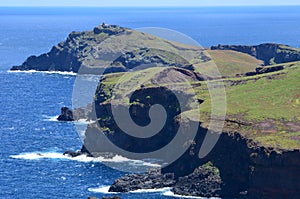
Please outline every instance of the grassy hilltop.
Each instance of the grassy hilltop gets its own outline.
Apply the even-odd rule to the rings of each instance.
[[[197,94],[197,98],[204,101],[200,106],[201,117],[199,120],[203,125],[207,125],[211,111],[210,95],[206,85],[207,81],[214,81],[215,84],[224,83],[226,91],[227,108],[226,117],[226,124],[224,128],[225,132],[239,132],[243,135],[253,140],[259,145],[269,147],[280,150],[285,150],[300,149],[300,89],[299,85],[300,73],[300,62],[280,64],[287,67],[283,70],[247,77],[231,77],[215,80],[200,81],[190,78],[189,80]],[[155,80],[159,74],[167,70],[164,68],[150,68],[145,70],[127,73],[116,73],[106,75],[99,87],[98,93],[95,97],[102,97],[106,94],[108,102],[111,95],[110,91],[117,83],[126,85],[131,88],[140,89],[141,84],[145,88],[156,87]],[[125,96],[130,94],[125,89],[116,94]],[[188,113],[193,118],[193,110]],[[188,93],[193,91],[185,90]],[[181,83],[177,83],[179,88]]]

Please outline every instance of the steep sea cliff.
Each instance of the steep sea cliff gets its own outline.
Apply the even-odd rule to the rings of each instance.
[[[190,126],[194,123],[199,126],[196,136],[191,142],[193,143],[183,155],[178,160],[159,171],[136,175],[137,174],[128,175],[119,179],[111,186],[110,191],[115,192],[125,192],[140,189],[146,189],[168,187],[173,187],[173,191],[178,194],[186,195],[212,197],[213,196],[227,197],[260,198],[296,198],[300,197],[298,188],[300,184],[299,177],[300,156],[298,136],[287,138],[287,142],[294,140],[295,145],[270,145],[269,140],[273,140],[264,127],[240,118],[230,119],[230,114],[226,120],[225,128],[213,150],[205,158],[199,159],[198,154],[200,149],[206,136],[210,133],[201,120],[190,120],[183,124],[188,133]],[[167,110],[171,119],[167,126],[165,127],[166,131],[162,131],[163,137],[142,143],[137,142],[131,137],[125,136],[114,120],[109,100],[111,96],[107,89],[109,78],[100,82],[100,86],[96,96],[95,107],[99,120],[99,124],[90,126],[86,133],[85,144],[92,154],[100,150],[97,148],[89,148],[94,141],[95,137],[95,132],[101,132],[98,128],[105,129],[103,133],[113,142],[124,149],[134,151],[138,151],[142,148],[153,149],[157,146],[162,146],[178,132],[178,118],[181,113],[175,110],[176,104],[172,105],[168,104],[172,98],[165,92],[166,96],[162,98],[160,90],[164,88],[157,87],[143,88],[136,91],[134,97],[139,99],[139,104],[133,104],[130,110],[132,118],[139,123],[144,123],[150,120],[147,114],[146,114],[150,107],[149,99],[159,98],[163,100],[160,104],[166,107],[172,107]],[[242,83],[234,85],[231,89],[251,83],[251,79]],[[297,129],[289,129],[289,134],[296,135]],[[299,69],[297,65],[297,69],[290,69],[289,73],[298,73]],[[206,164],[213,164],[206,170],[200,167]],[[266,78],[272,77],[272,74],[264,77],[258,77],[262,80]],[[262,141],[260,137],[264,137],[267,139]],[[274,136],[280,132],[273,132]],[[296,122],[294,127],[299,126]],[[202,98],[202,102],[207,100]],[[288,78],[284,81],[290,81]],[[144,96],[152,96],[147,98]],[[130,143],[137,143],[133,145]]]

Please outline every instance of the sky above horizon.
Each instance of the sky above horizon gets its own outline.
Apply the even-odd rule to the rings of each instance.
[[[20,0],[12,0],[8,1],[0,1],[0,6],[53,6],[57,7],[64,6],[84,6],[93,7],[126,6],[271,6],[276,5],[274,6],[287,5],[300,5],[300,0],[284,0],[286,1],[278,0],[234,0],[150,0],[146,1],[140,0],[131,0],[127,1],[123,0],[83,0],[85,1],[79,0],[26,0],[28,1]]]

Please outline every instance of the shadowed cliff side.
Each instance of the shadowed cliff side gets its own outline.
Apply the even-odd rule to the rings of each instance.
[[[300,174],[299,170],[300,162],[300,150],[293,150],[277,152],[271,148],[264,147],[236,132],[223,132],[214,148],[209,155],[202,159],[199,159],[198,154],[200,148],[207,133],[207,129],[201,127],[201,123],[194,121],[190,121],[184,124],[187,130],[192,123],[199,124],[199,129],[193,143],[181,157],[170,165],[157,172],[149,172],[145,174],[130,174],[115,181],[109,191],[116,192],[126,192],[141,189],[148,189],[168,187],[173,187],[172,191],[178,194],[195,196],[210,197],[216,196],[223,197],[242,197],[254,199],[259,198],[270,198],[275,199],[288,198],[297,199],[300,195],[299,191],[297,188],[300,183]],[[100,124],[104,134],[114,143],[127,150],[135,151],[146,150],[153,150],[166,144],[174,135],[177,131],[176,117],[177,113],[172,114],[172,108],[170,109],[171,114],[174,118],[174,122],[168,124],[165,128],[167,130],[162,137],[143,143],[135,142],[130,136],[124,136],[122,130],[117,127],[111,113],[109,104],[102,104],[97,109],[99,115],[101,115]],[[149,119],[145,112],[147,108],[141,105],[136,105],[131,109],[132,117],[136,119],[137,123],[146,123]],[[94,125],[91,125],[86,132],[86,137],[85,144],[90,147],[92,142],[101,146],[100,141],[95,135],[100,132]],[[139,97],[152,93],[151,98],[155,98],[155,95],[160,93],[159,91],[155,92],[155,88],[138,90]],[[94,148],[88,147],[89,152],[97,156],[98,149]],[[214,166],[205,170],[206,166],[200,167],[210,162]],[[202,189],[206,186],[206,192]],[[215,173],[216,168],[219,172]]]
[[[299,110],[299,88],[297,84],[300,72],[299,63],[295,63],[279,71],[247,77],[232,78],[222,80],[227,83],[227,114],[225,125],[218,141],[213,149],[205,158],[199,159],[198,153],[208,132],[206,127],[208,122],[206,116],[210,114],[209,107],[209,95],[207,89],[204,85],[206,81],[217,81],[197,78],[186,72],[197,93],[197,102],[201,103],[200,108],[201,118],[195,118],[191,117],[182,124],[186,130],[186,135],[190,133],[189,128],[194,124],[199,126],[195,139],[189,140],[191,144],[187,150],[176,161],[160,170],[143,174],[130,174],[116,180],[111,187],[110,191],[124,192],[141,189],[172,187],[172,191],[178,194],[209,197],[216,196],[232,198],[265,199],[299,198],[300,173]],[[154,84],[156,78],[161,79],[161,76],[153,75],[147,82],[143,81],[142,71],[134,72],[139,78],[134,81],[126,78],[125,84],[134,83],[137,87],[132,95],[134,99],[129,102],[131,118],[139,125],[145,125],[150,122],[148,113],[149,109],[155,100],[165,107],[169,117],[168,122],[158,137],[147,142],[137,142],[131,137],[124,134],[115,121],[111,109],[112,89],[116,83],[118,78],[121,74],[114,74],[106,75],[99,84],[95,98],[95,106],[98,118],[98,125],[90,125],[86,132],[85,144],[90,147],[92,142],[92,146],[101,146],[101,140],[96,138],[98,133],[102,133],[118,146],[131,151],[143,152],[156,149],[167,144],[177,132],[178,126],[178,119],[186,109],[178,109],[178,104],[170,92]],[[87,147],[88,151],[93,155],[97,156],[98,148]],[[159,69],[166,72],[166,77],[174,69]],[[182,95],[189,94],[188,90],[182,90]],[[119,109],[126,109],[126,106],[119,105]],[[114,93],[118,95],[128,95],[125,93]],[[173,151],[170,151],[164,155],[168,156]],[[186,113],[193,115],[193,111]],[[183,146],[178,144],[178,148]]]

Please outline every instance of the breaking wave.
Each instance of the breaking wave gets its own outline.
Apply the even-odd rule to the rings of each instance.
[[[118,155],[116,155],[110,158],[99,156],[101,157],[90,157],[86,155],[80,155],[75,157],[71,157],[67,155],[63,155],[62,153],[54,152],[32,152],[30,153],[23,153],[16,155],[12,155],[9,157],[16,159],[33,160],[50,159],[54,159],[69,160],[81,162],[89,162],[110,163],[127,163],[130,165],[136,166],[153,167],[160,167],[160,165],[158,164],[147,162],[141,160],[137,160],[129,159],[125,157]]]
[[[25,71],[19,70],[10,70],[6,72],[11,73],[38,73],[53,74],[67,75],[71,75],[73,76],[77,75],[77,74],[73,72],[61,71],[45,71],[29,70]]]
[[[176,198],[183,198],[200,199],[207,199],[209,198],[193,196],[189,196],[174,194],[169,187],[164,187],[166,188],[152,189],[140,189],[133,191],[128,192],[131,193],[158,193],[164,196]],[[109,190],[110,186],[101,186],[97,188],[89,188],[88,191],[96,193],[109,194],[119,194],[116,192],[109,192]],[[219,199],[221,198],[213,197],[211,198],[208,199]]]

